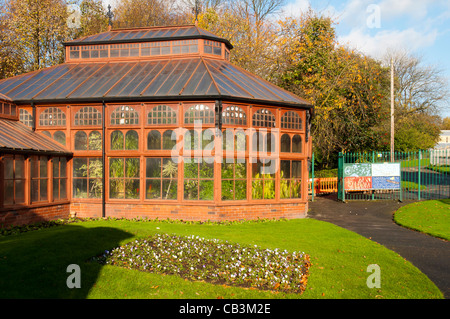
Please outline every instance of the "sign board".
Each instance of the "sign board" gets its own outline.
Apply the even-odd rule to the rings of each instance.
[[[372,185],[373,189],[400,189],[400,176],[393,176],[389,177],[383,176],[373,176],[372,179]]]
[[[344,180],[344,186],[345,190],[368,190],[372,189],[372,177],[368,176],[364,176],[362,177],[345,177]]]
[[[381,163],[379,164],[372,164],[372,176],[400,176],[400,163]]]
[[[371,170],[371,164],[369,163],[354,163],[352,164],[344,164],[344,177],[355,177],[370,176],[372,175]]]
[[[344,190],[364,190],[387,189],[401,189],[400,179],[401,175],[400,163],[353,163],[351,164],[344,164]]]

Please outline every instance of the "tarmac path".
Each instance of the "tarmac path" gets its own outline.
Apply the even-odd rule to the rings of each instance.
[[[443,292],[445,299],[450,299],[450,242],[443,240],[400,226],[393,221],[393,215],[396,210],[412,201],[405,202],[389,201],[351,201],[344,203],[336,200],[336,195],[316,196],[313,202],[309,203],[308,217],[328,222],[357,233],[378,243],[396,252],[409,261],[424,273]]]

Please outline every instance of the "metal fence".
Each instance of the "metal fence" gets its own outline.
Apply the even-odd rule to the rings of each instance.
[[[349,153],[340,153],[338,167],[338,199],[343,201],[354,200],[413,200],[450,198],[450,150],[424,150],[416,152],[394,152],[391,160],[391,152]],[[395,179],[392,177],[393,182],[397,184],[393,189],[378,189],[374,187],[368,186],[357,188],[350,188],[345,181],[346,177],[344,171],[346,164],[358,164],[397,163],[400,168],[398,175]],[[370,178],[367,176],[367,185],[369,185]],[[367,167],[364,164],[359,167]],[[361,177],[363,185],[364,181]]]

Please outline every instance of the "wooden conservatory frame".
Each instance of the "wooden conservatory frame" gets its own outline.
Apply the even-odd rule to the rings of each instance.
[[[228,61],[231,44],[195,26],[172,27],[174,34],[182,32],[191,34],[167,39],[163,37],[111,41],[102,43],[100,37],[111,38],[111,32],[66,43],[66,63],[49,70],[50,74],[38,73],[0,81],[0,93],[8,94],[20,109],[20,120],[37,134],[54,140],[72,155],[67,161],[67,201],[70,205],[70,212],[80,217],[169,218],[188,220],[228,220],[266,218],[297,218],[306,216],[308,204],[309,163],[311,156],[311,140],[309,126],[313,109],[310,103],[240,69],[233,69]],[[141,49],[166,43],[170,44],[166,56],[143,56]],[[172,54],[173,46],[184,42],[197,45],[195,52]],[[148,32],[165,31],[167,28],[118,30],[112,37]],[[122,47],[138,49],[133,56],[111,57],[111,50]],[[186,142],[193,132],[197,132],[197,140],[189,142],[203,144],[201,148],[188,150]],[[74,59],[73,47],[90,48],[84,59]],[[221,50],[215,54],[205,53],[205,44],[219,43]],[[120,91],[128,90],[128,95],[107,97],[109,93]],[[262,175],[261,165],[276,169]],[[96,53],[93,59],[91,50],[107,49],[108,53]],[[164,164],[170,164],[173,173],[166,175]],[[200,86],[206,77],[213,80],[200,90]],[[173,67],[182,69],[174,79]],[[176,176],[170,162],[176,163]],[[219,73],[228,67],[230,74]],[[66,86],[60,95],[54,93]],[[70,74],[75,76],[74,80],[67,80]],[[190,82],[198,80],[197,88]],[[263,165],[257,163],[263,160],[269,161]],[[8,211],[19,208],[10,205]],[[176,89],[179,94],[168,94]],[[265,150],[268,139],[270,150]],[[232,133],[239,136],[228,139]],[[138,88],[142,94],[134,95]],[[142,80],[136,80],[142,72]],[[88,91],[92,96],[83,96]]]

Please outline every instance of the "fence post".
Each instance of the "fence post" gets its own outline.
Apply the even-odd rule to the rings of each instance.
[[[341,152],[339,152],[338,165],[338,199],[341,199],[344,203],[345,201],[345,196],[344,177],[344,171],[343,173],[344,167],[344,154]]]
[[[375,163],[375,151],[372,151],[372,163]],[[372,186],[371,195],[373,201],[374,199],[374,193],[375,195],[374,190]]]
[[[314,151],[312,154],[311,166],[312,174],[312,201],[314,201],[315,186],[314,181],[315,177],[314,172]]]
[[[419,150],[418,155],[418,200],[421,200],[421,150]]]

